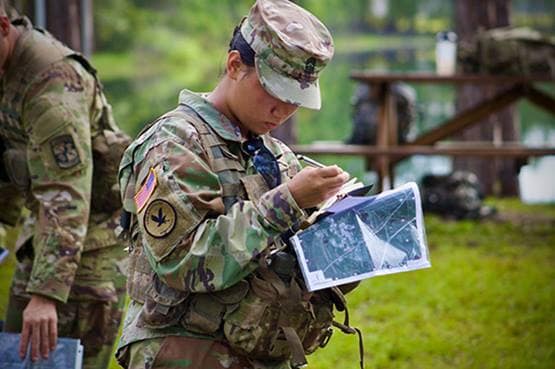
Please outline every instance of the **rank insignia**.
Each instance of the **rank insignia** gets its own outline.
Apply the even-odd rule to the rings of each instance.
[[[309,75],[313,75],[315,71],[316,61],[317,60],[313,57],[311,57],[307,59],[305,63],[304,73]]]
[[[177,216],[175,209],[168,201],[157,199],[150,203],[146,209],[143,220],[144,228],[149,235],[155,238],[164,238],[172,232],[176,224]]]
[[[316,59],[313,57],[311,57],[306,60],[304,70],[301,76],[300,81],[300,85],[301,89],[304,89],[309,87],[311,83],[315,82],[315,76],[314,76],[316,64]]]
[[[79,164],[81,160],[80,156],[72,136],[69,134],[65,134],[56,137],[50,140],[50,147],[55,161],[59,168],[64,169],[68,169],[73,167]]]

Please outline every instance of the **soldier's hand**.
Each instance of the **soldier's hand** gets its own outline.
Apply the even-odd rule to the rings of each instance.
[[[50,351],[52,351],[56,348],[57,334],[57,314],[55,301],[39,295],[33,295],[23,312],[23,324],[19,349],[19,354],[22,360],[25,358],[28,345],[31,344],[31,359],[33,362],[38,360],[40,353],[44,359],[47,359]]]
[[[292,178],[288,183],[289,190],[297,203],[301,208],[310,208],[315,206],[326,200],[337,193],[343,184],[349,179],[349,175],[335,165],[321,168],[307,167],[303,169]]]

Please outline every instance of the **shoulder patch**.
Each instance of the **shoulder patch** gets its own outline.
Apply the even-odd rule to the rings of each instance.
[[[134,195],[134,199],[137,213],[141,211],[154,191],[157,185],[157,178],[153,168],[150,167],[149,174],[141,187],[138,192]]]
[[[144,214],[143,224],[146,231],[149,235],[155,238],[163,238],[170,234],[175,227],[177,218],[176,210],[169,202],[160,199],[156,199],[149,204]]]
[[[81,159],[73,138],[71,134],[65,134],[54,137],[50,140],[49,144],[55,161],[59,168],[64,169],[68,169],[73,167],[81,163]]]

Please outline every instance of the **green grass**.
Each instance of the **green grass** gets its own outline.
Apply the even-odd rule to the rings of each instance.
[[[552,368],[555,364],[555,318],[553,314],[555,307],[555,231],[555,206],[536,206],[524,205],[515,200],[493,201],[500,211],[500,220],[448,222],[432,216],[425,217],[432,262],[432,269],[375,278],[365,281],[349,298],[353,325],[358,325],[364,332],[367,368]],[[336,333],[327,349],[316,353],[310,360],[312,368],[357,368],[356,338]]]
[[[425,217],[432,264],[430,269],[373,278],[363,281],[358,289],[348,296],[352,324],[362,329],[364,337],[366,368],[435,368],[555,368],[555,239],[555,205],[525,205],[515,199],[487,200],[499,210],[497,218],[486,221],[446,221],[434,216]],[[309,367],[315,369],[358,368],[358,353],[357,338],[336,331],[328,346],[309,357]],[[14,264],[12,258],[0,268],[0,314],[4,314],[10,277]],[[114,361],[111,368],[118,368]]]

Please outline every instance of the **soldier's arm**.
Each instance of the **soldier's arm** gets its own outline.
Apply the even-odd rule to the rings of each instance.
[[[22,118],[25,129],[29,136],[27,155],[31,191],[36,203],[35,213],[37,220],[33,245],[35,256],[33,267],[27,289],[29,293],[42,295],[63,302],[67,300],[79,262],[88,223],[92,174],[92,161],[89,113],[94,91],[94,80],[74,61],[64,61],[54,65],[36,78],[26,91]]]
[[[164,282],[176,289],[201,292],[223,289],[236,283],[256,268],[259,254],[277,237],[305,214],[297,205],[285,183],[267,192],[257,201],[238,201],[225,213],[217,174],[210,170],[204,151],[196,138],[187,144],[174,140],[156,143],[147,155],[146,165],[141,170],[146,181],[154,175],[156,179],[156,188],[142,208],[139,202],[138,220],[145,242],[145,251],[154,270]],[[136,185],[136,193],[149,193],[144,181]],[[143,174],[152,168],[153,174]]]

